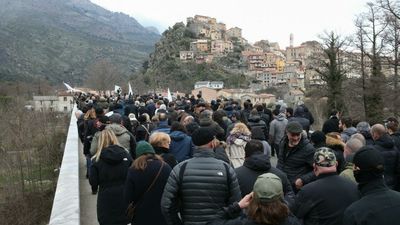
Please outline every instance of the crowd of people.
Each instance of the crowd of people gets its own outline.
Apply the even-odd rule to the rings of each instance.
[[[97,216],[99,224],[140,224],[169,225],[266,224],[270,225],[291,224],[333,224],[399,224],[396,217],[400,212],[400,134],[398,119],[391,117],[379,124],[370,124],[366,121],[354,121],[334,109],[320,130],[313,127],[314,119],[312,114],[303,103],[292,108],[277,104],[271,111],[265,105],[246,101],[242,103],[229,99],[218,99],[206,103],[200,93],[196,96],[179,96],[171,102],[159,95],[135,95],[101,96],[80,94],[75,97],[78,108],[76,112],[79,136],[82,143],[87,166],[87,175],[93,194],[97,194]],[[274,157],[277,162],[275,166],[270,160]]]

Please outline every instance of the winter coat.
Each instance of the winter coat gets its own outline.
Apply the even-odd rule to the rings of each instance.
[[[245,147],[247,143],[247,141],[243,139],[237,138],[235,138],[233,142],[228,144],[225,150],[228,157],[230,161],[232,166],[235,168],[242,166],[245,158]]]
[[[351,204],[359,199],[358,189],[356,184],[345,178],[339,176],[335,173],[328,173],[324,174],[320,174],[315,181],[306,185],[300,190],[296,196],[294,205],[291,207],[291,211],[295,214],[297,218],[302,219],[305,225],[341,225],[344,211]]]
[[[361,131],[363,132],[360,132],[364,137],[366,141],[366,145],[372,145],[374,144],[374,140],[372,138],[371,133],[366,131]]]
[[[287,176],[291,184],[294,191],[296,192],[295,182],[299,177],[303,182],[304,185],[312,181],[315,177],[313,170],[313,165],[314,161],[313,159],[315,151],[313,145],[309,142],[307,138],[302,137],[298,145],[293,148],[289,149],[287,136],[286,135],[279,145],[279,152],[278,157],[277,168],[284,172]]]
[[[269,131],[268,130],[267,124],[263,121],[259,115],[251,115],[249,116],[247,125],[249,128],[252,134],[252,139],[263,140],[267,140]]]
[[[344,168],[345,164],[345,161],[343,153],[345,144],[340,140],[332,137],[327,136],[326,139],[326,147],[327,147],[333,150],[335,154],[337,162],[338,162],[337,168],[337,172],[338,174],[342,172]]]
[[[361,199],[357,201],[352,204],[345,210],[343,220],[343,225],[356,225],[360,224],[365,225],[398,225],[399,223],[398,215],[400,215],[400,193],[389,189],[384,183],[383,179],[378,179],[365,184],[358,187],[361,193]]]
[[[357,184],[357,183],[354,176],[353,171],[353,163],[347,162],[344,168],[344,169],[340,174],[340,176],[344,177],[352,181],[356,184]]]
[[[163,132],[169,134],[170,132],[170,126],[168,125],[168,121],[161,121],[157,124],[159,125],[155,128],[154,129],[152,132],[152,133],[157,132]]]
[[[326,134],[333,132],[339,132],[339,120],[336,116],[332,116],[327,120],[325,121],[322,128],[322,132]]]
[[[400,191],[399,185],[400,179],[400,153],[398,149],[394,146],[394,142],[392,138],[387,134],[383,134],[379,139],[375,140],[375,144],[374,147],[380,151],[384,159],[384,179],[386,183],[386,184],[389,188],[394,189]]]
[[[132,163],[132,159],[128,152],[123,147],[116,145],[110,145],[102,150],[98,162],[94,158],[93,160],[90,173],[89,180],[93,190],[95,190],[99,187],[97,202],[97,217],[100,224],[127,224],[128,222],[125,213],[127,205],[123,195],[128,169]]]
[[[294,193],[291,185],[285,173],[276,168],[272,167],[270,162],[269,157],[263,154],[254,154],[249,157],[245,159],[243,166],[241,166],[235,169],[241,191],[243,197],[251,192],[252,192],[254,184],[258,176],[267,173],[272,173],[276,175],[281,179],[283,187],[285,198],[288,202],[292,202],[294,198]]]
[[[341,134],[341,138],[344,143],[346,143],[350,138],[353,134],[357,133],[357,129],[354,127],[350,127],[348,128],[347,128],[344,130],[343,131]]]
[[[95,134],[98,130],[96,126],[95,125],[96,120],[94,119],[87,119],[89,120],[84,120],[84,136],[83,149],[84,155],[90,155],[90,150],[92,141]]]
[[[282,139],[285,135],[285,131],[288,121],[286,118],[284,113],[280,113],[270,124],[269,136],[271,137],[271,142],[269,143],[275,144],[279,144]]]
[[[224,219],[217,219],[206,224],[209,225],[264,225],[264,224],[257,223],[254,221],[246,217],[241,216],[242,211],[239,206],[237,202],[227,207],[224,208]],[[290,213],[287,219],[278,225],[301,225],[300,221]],[[270,224],[265,224],[265,225],[269,225]]]
[[[167,183],[165,187],[161,202],[161,208],[168,225],[178,224],[193,225],[201,225],[218,218],[222,218],[224,213],[222,208],[240,200],[240,191],[235,172],[228,164],[215,158],[215,154],[212,149],[202,148],[197,150],[192,158],[180,163],[173,168]],[[177,215],[180,211],[180,217]]]
[[[169,149],[166,148],[153,146],[154,150],[155,150],[156,154],[160,155],[167,164],[172,168],[178,164],[178,163],[175,157],[172,153],[170,153]]]
[[[142,225],[153,224],[161,225],[166,224],[166,222],[161,212],[160,206],[161,198],[163,191],[171,170],[169,165],[152,157],[147,162],[147,166],[144,171],[138,170],[131,167],[129,170],[125,186],[125,199],[127,204],[136,203],[135,216],[133,217],[132,224]],[[162,163],[164,164],[159,176],[152,187],[147,193],[145,193],[153,181],[161,167]]]
[[[139,125],[136,129],[136,140],[139,141],[145,140],[148,141],[149,139],[149,137],[154,128],[154,125],[152,123],[148,123],[146,122],[144,123]]]
[[[400,150],[400,131],[396,131],[398,132],[393,133],[391,136],[394,142],[394,143],[398,150]]]
[[[194,146],[192,142],[192,138],[183,132],[181,131],[174,131],[169,134],[171,139],[170,147],[169,150],[175,157],[178,162],[180,162],[188,159],[192,157],[193,155]]]
[[[202,127],[208,127],[214,130],[214,134],[215,132],[216,134],[217,139],[221,141],[225,141],[225,130],[218,125],[218,123],[217,123],[211,119],[207,118],[202,118],[199,122],[199,126]]]

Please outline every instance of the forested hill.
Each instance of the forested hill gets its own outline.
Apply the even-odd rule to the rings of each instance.
[[[146,28],[141,25],[133,18],[121,13],[114,13],[106,10],[92,3],[88,0],[0,0],[0,80],[16,81],[14,80],[27,81],[42,78],[47,80],[54,84],[63,81],[79,84],[84,81],[87,68],[94,64],[99,60],[107,59],[118,68],[124,78],[129,76],[142,66],[143,62],[154,49],[154,44],[159,40],[160,35],[152,29]]]

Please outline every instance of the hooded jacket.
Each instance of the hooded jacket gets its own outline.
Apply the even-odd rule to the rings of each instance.
[[[344,170],[345,166],[345,161],[343,153],[345,144],[342,141],[329,136],[326,136],[326,147],[328,147],[334,151],[336,157],[337,163],[338,161],[337,170],[338,174],[342,172]]]
[[[267,173],[272,173],[276,175],[281,179],[283,187],[284,194],[285,196],[285,200],[290,203],[294,200],[294,193],[292,189],[291,185],[285,173],[280,170],[276,168],[272,167],[268,156],[263,154],[254,154],[249,157],[245,158],[245,160],[242,166],[235,169],[241,191],[243,197],[251,192],[252,192],[254,184],[258,176]]]
[[[175,157],[178,162],[180,162],[190,158],[193,156],[193,150],[194,148],[191,137],[181,131],[174,131],[169,134],[171,138],[171,141],[169,150]]]
[[[250,114],[247,125],[251,131],[253,140],[254,139],[261,140],[267,140],[268,134],[268,128],[266,124],[261,118],[259,115],[252,115]]]
[[[285,135],[285,131],[288,121],[286,118],[284,113],[280,113],[271,123],[270,125],[269,136],[270,134],[271,143],[275,144],[279,144],[282,139]]]
[[[400,190],[399,186],[400,176],[400,155],[399,150],[395,147],[393,139],[387,134],[383,134],[379,139],[375,140],[375,147],[381,152],[384,159],[384,179],[389,188],[397,190]]]
[[[128,170],[132,162],[132,159],[128,152],[122,147],[117,145],[110,145],[102,150],[98,162],[93,158],[89,180],[92,187],[95,191],[99,187],[97,203],[97,216],[100,224],[127,224],[128,221],[125,215],[125,212],[127,205],[123,195],[124,188]]]

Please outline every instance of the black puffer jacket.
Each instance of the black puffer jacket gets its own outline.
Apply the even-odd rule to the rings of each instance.
[[[293,148],[289,150],[287,135],[282,140],[279,146],[279,151],[277,167],[279,169],[285,173],[291,183],[293,189],[296,193],[295,183],[296,179],[300,178],[303,182],[304,185],[310,182],[316,178],[313,172],[313,157],[315,152],[315,148],[313,146],[306,137],[302,137],[298,145]]]
[[[236,168],[235,171],[237,175],[239,184],[241,190],[242,196],[249,194],[253,189],[254,184],[258,176],[267,173],[272,173],[276,175],[281,179],[285,196],[285,200],[287,200],[290,204],[294,198],[294,193],[291,185],[285,173],[276,168],[272,167],[269,159],[267,155],[261,154],[255,154],[245,159],[243,166]]]
[[[259,115],[252,115],[250,114],[247,125],[251,131],[253,140],[254,139],[261,140],[267,140],[269,130],[266,124],[261,118]]]
[[[239,200],[241,196],[239,187],[235,172],[228,164],[215,158],[215,154],[212,149],[202,149],[195,153],[193,158],[178,164],[172,171],[165,187],[161,202],[161,208],[164,216],[168,224],[173,225],[185,224],[186,225],[201,225],[218,218],[222,218],[223,214],[223,208]],[[181,219],[177,216],[180,211]],[[177,207],[179,202],[181,207]]]
[[[132,163],[132,159],[129,153],[124,148],[117,145],[112,145],[103,149],[98,161],[94,160],[91,169],[89,181],[93,189],[99,188],[97,203],[97,216],[100,224],[127,224],[128,222],[125,213],[127,205],[123,195],[128,169]]]
[[[379,139],[375,140],[375,147],[381,152],[384,159],[385,166],[384,167],[384,179],[386,183],[389,188],[399,190],[400,172],[400,154],[398,149],[394,146],[394,142],[392,138],[387,134],[382,135]]]
[[[393,138],[394,143],[398,150],[400,150],[400,131],[398,131],[394,133],[391,135],[392,140]]]

